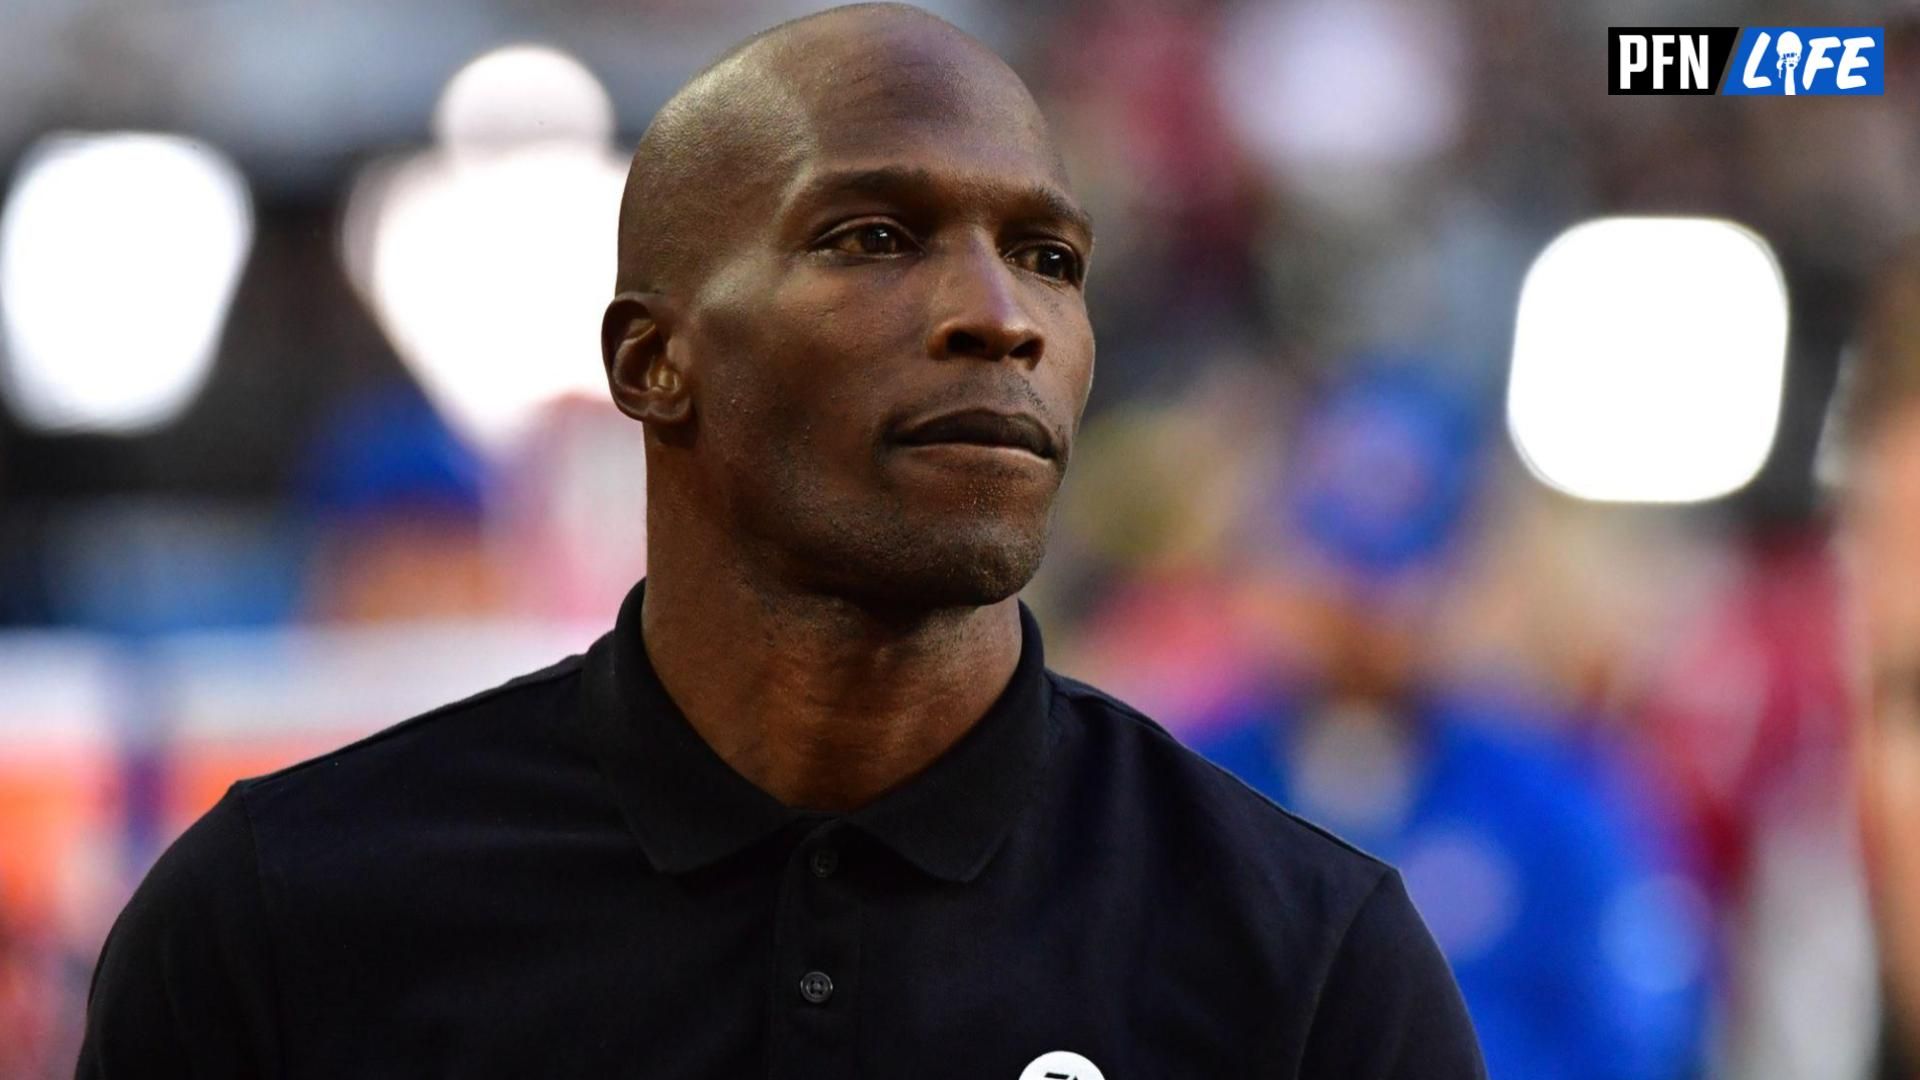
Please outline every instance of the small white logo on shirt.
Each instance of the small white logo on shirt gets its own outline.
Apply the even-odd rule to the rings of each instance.
[[[1101,1070],[1082,1055],[1068,1051],[1050,1051],[1035,1059],[1021,1073],[1019,1080],[1105,1080]]]

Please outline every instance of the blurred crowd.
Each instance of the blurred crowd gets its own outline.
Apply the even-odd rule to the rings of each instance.
[[[1912,4],[1854,5],[1847,21],[1886,27],[1886,96],[1775,100],[1608,96],[1606,26],[1722,23],[1736,16],[1702,0],[1592,4],[1506,0],[956,0],[926,4],[1005,54],[1042,99],[1099,236],[1089,284],[1099,368],[1043,572],[1025,594],[1047,630],[1050,666],[1114,692],[1283,805],[1395,863],[1458,975],[1496,1080],[1905,1077],[1900,1034],[1920,1002],[1920,248],[1920,15]],[[613,273],[613,220],[625,152],[666,95],[732,40],[815,6],[766,0],[324,5],[27,0],[0,33],[0,745],[0,1079],[69,1073],[91,965],[114,913],[155,855],[236,777],[266,772],[585,647],[646,567],[641,432],[606,403],[594,336]],[[1684,504],[1586,501],[1536,476],[1506,423],[1517,298],[1532,261],[1561,232],[1591,218],[1649,213],[1726,217],[1770,244],[1787,291],[1786,366],[1772,447],[1752,480],[1722,497]],[[1822,21],[1827,14],[1761,0],[1737,12],[1746,24]]]

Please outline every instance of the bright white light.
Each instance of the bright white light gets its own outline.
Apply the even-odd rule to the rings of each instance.
[[[351,193],[343,232],[345,264],[393,343],[459,430],[489,447],[513,443],[543,404],[573,394],[605,395],[605,376],[597,353],[600,316],[614,280],[618,208],[626,161],[610,145],[613,112],[603,88],[577,61],[551,50],[520,45],[476,59],[450,82],[435,116],[440,145],[404,161],[380,163],[363,174]]]
[[[534,45],[516,45],[492,51],[468,63],[449,81],[436,108],[433,124],[436,139],[444,147],[459,149],[545,141],[604,143],[614,134],[614,112],[611,100],[597,78],[575,58],[553,49]]]
[[[0,219],[0,316],[4,316],[6,398],[22,421],[39,429],[135,432],[163,425],[183,411],[205,383],[254,229],[245,180],[228,160],[203,143],[166,134],[51,135],[28,151]]]
[[[1675,218],[1606,218],[1574,226],[1548,245],[1527,273],[1520,298],[1508,397],[1509,430],[1527,466],[1543,481],[1574,496],[1607,501],[1690,502],[1730,493],[1752,479],[1769,453],[1776,427],[1785,361],[1787,298],[1784,280],[1765,240],[1746,228],[1719,219]]]
[[[1218,79],[1230,119],[1244,142],[1260,159],[1302,191],[1332,203],[1350,203],[1393,173],[1439,152],[1452,142],[1459,126],[1458,50],[1452,15],[1445,5],[1387,0],[1288,0],[1242,5],[1226,29]]]

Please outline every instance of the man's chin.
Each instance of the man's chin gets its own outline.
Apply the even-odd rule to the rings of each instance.
[[[1017,594],[1036,575],[1046,548],[1046,530],[1000,522],[984,522],[972,525],[947,523],[933,528],[913,530],[913,535],[871,538],[875,543],[854,545],[859,551],[847,551],[835,575],[847,592],[878,608],[925,611],[956,608],[975,608],[997,603]]]

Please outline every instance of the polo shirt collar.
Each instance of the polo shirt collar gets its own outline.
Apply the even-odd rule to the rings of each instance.
[[[1024,603],[1018,604],[1023,642],[1013,677],[988,712],[933,764],[868,805],[842,816],[789,808],[736,772],[702,739],[664,689],[648,657],[641,628],[644,579],[624,600],[614,630],[591,646],[586,658],[585,719],[589,741],[610,781],[624,817],[650,862],[659,871],[677,875],[714,863],[803,818],[841,817],[931,876],[951,882],[969,882],[987,865],[1029,800],[1046,762],[1051,694],[1037,622]]]

